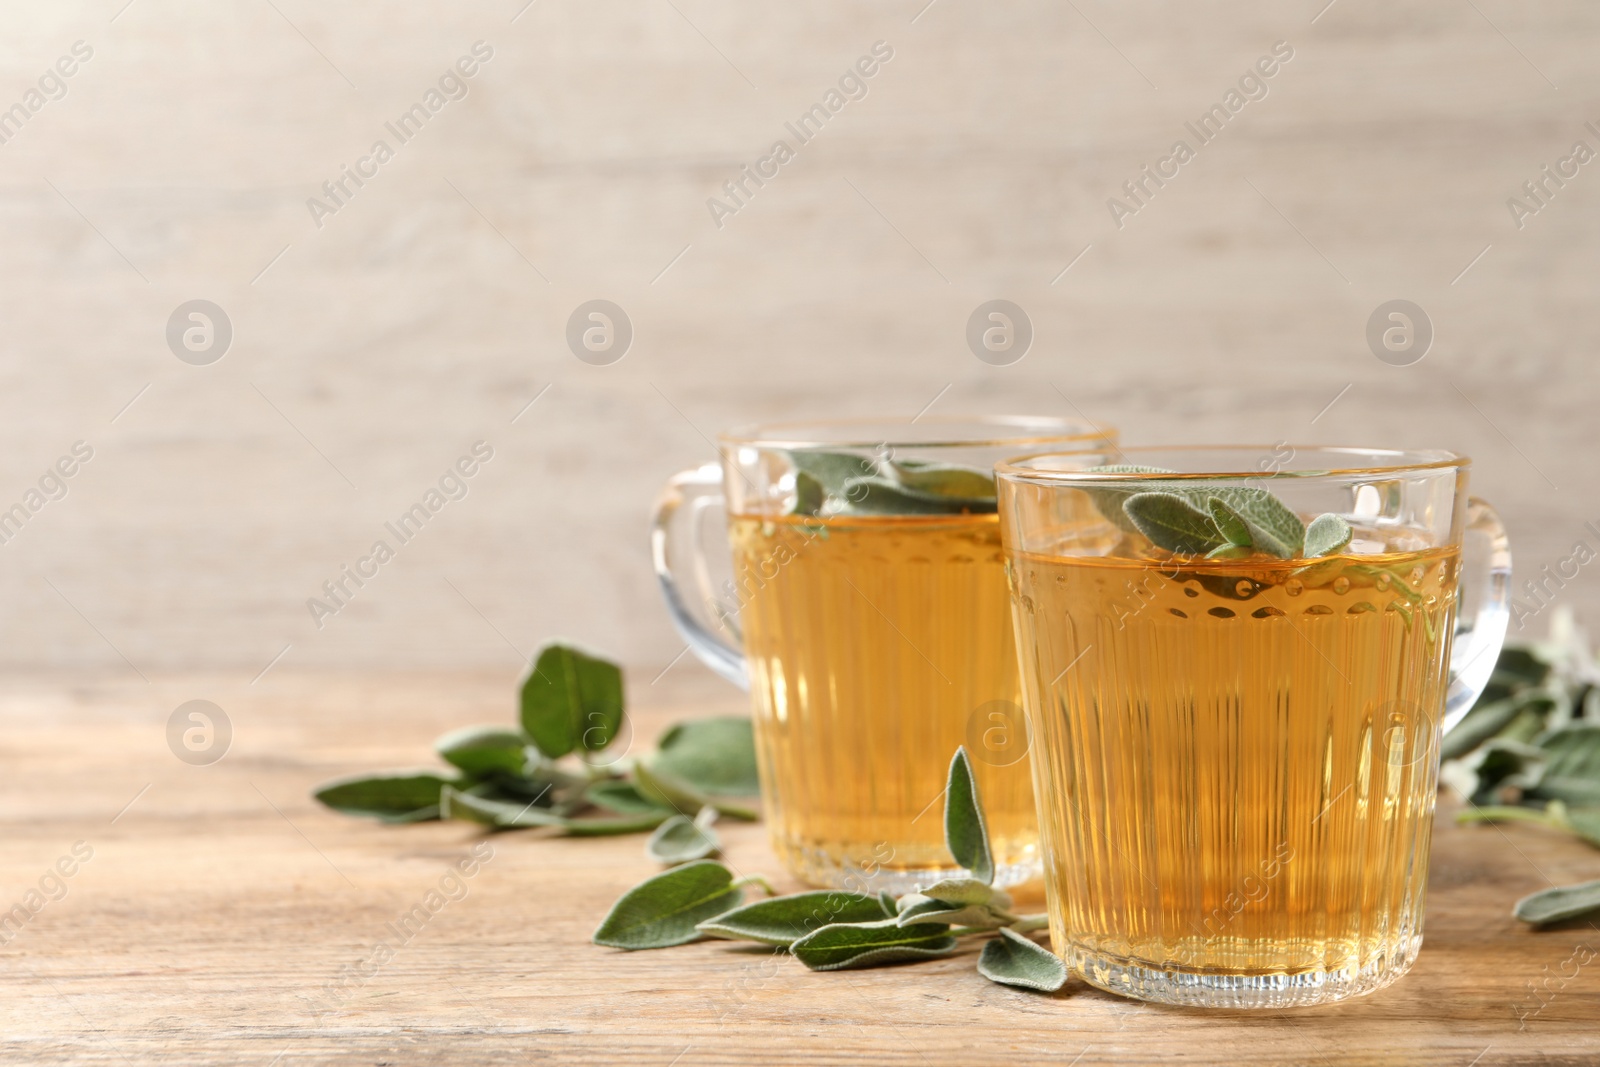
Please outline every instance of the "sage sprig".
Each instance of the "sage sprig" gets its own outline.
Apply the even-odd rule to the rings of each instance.
[[[1174,553],[1235,560],[1259,552],[1281,559],[1314,558],[1335,554],[1348,546],[1354,533],[1343,518],[1330,512],[1317,516],[1308,527],[1294,511],[1267,490],[1254,487],[1197,485],[1183,479],[1166,480],[1141,478],[1127,486],[1088,486],[1086,492],[1104,517],[1122,530],[1142,535],[1158,548]],[[1093,472],[1116,474],[1174,474],[1170,469],[1122,464],[1090,468]]]
[[[318,786],[313,795],[329,809],[397,824],[452,818],[497,830],[536,829],[567,836],[598,836],[657,831],[648,848],[662,863],[674,864],[715,854],[721,846],[710,824],[717,814],[750,821],[759,817],[752,802],[759,793],[752,728],[748,718],[716,718],[680,723],[664,733],[655,751],[641,756],[611,758],[610,752],[626,723],[623,678],[618,665],[594,653],[554,641],[541,648],[520,687],[519,714],[515,727],[473,726],[449,732],[435,742],[435,753],[452,767],[448,773],[400,771],[344,777]]]
[[[710,860],[697,860],[648,879],[622,896],[594,935],[595,943],[632,950],[670,947],[702,936],[753,942],[786,951],[811,970],[832,971],[910,962],[952,955],[966,936],[994,936],[980,956],[978,971],[993,982],[1050,993],[1064,986],[1069,972],[1061,959],[1025,935],[1046,926],[1045,915],[1013,915],[1009,895],[993,886],[994,866],[988,831],[972,766],[964,749],[958,749],[952,760],[946,789],[945,840],[954,860],[972,875],[940,879],[896,899],[884,892],[875,896],[841,891],[808,891],[745,904],[738,886],[761,881],[752,877],[736,881],[731,870]],[[685,925],[690,914],[700,916],[692,928]]]
[[[1600,847],[1600,674],[1587,643],[1568,610],[1556,609],[1547,640],[1509,643],[1502,649],[1486,688],[1464,718],[1443,738],[1441,780],[1470,803],[1456,818],[1460,823],[1534,823]],[[1575,886],[1553,887],[1518,900],[1513,913],[1520,919],[1538,926],[1600,909],[1600,881]]]
[[[952,464],[916,459],[900,459],[818,449],[794,449],[787,454],[795,470],[795,495],[790,514],[814,516],[903,514],[910,515],[973,514],[993,513],[996,509],[996,490],[992,471]]]

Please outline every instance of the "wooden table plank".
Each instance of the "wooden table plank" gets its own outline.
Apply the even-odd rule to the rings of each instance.
[[[198,675],[156,679],[152,684],[37,678],[0,684],[0,766],[5,766],[0,905],[10,909],[80,840],[94,853],[1,949],[0,1056],[8,1063],[528,1063],[734,1064],[761,1061],[824,1063],[1224,1063],[1591,1064],[1600,1058],[1600,966],[1567,962],[1582,945],[1600,949],[1600,932],[1583,922],[1536,934],[1509,918],[1509,903],[1550,878],[1565,882],[1600,875],[1600,853],[1537,829],[1438,826],[1424,949],[1412,974],[1390,990],[1332,1007],[1255,1013],[1184,1010],[1126,1001],[1076,984],[1050,998],[994,986],[974,973],[972,951],[927,965],[816,975],[787,958],[721,942],[632,955],[593,947],[587,937],[614,897],[653,870],[638,838],[574,841],[505,833],[487,840],[494,854],[456,891],[450,866],[485,840],[463,823],[386,828],[321,811],[307,791],[334,773],[426,763],[432,737],[453,725],[510,718],[514,677],[487,674],[331,675],[273,673],[253,687]],[[630,678],[641,746],[675,718],[738,710],[743,698],[683,665],[652,686],[644,676]],[[222,705],[235,728],[231,751],[211,767],[185,766],[165,746],[169,710],[198,695]],[[338,978],[371,959],[373,946],[441,881],[456,894],[373,972],[338,989]],[[740,870],[780,874],[760,826],[724,824],[729,861]]]

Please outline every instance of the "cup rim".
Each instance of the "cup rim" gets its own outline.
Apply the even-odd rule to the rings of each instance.
[[[1309,454],[1336,457],[1361,457],[1371,460],[1389,459],[1393,461],[1297,470],[1275,470],[1251,469],[1161,473],[1113,472],[1086,470],[1050,470],[1029,465],[1033,462],[1057,456],[1081,457],[1082,452],[1038,452],[1012,457],[995,464],[996,477],[1036,483],[1083,483],[1159,481],[1197,481],[1356,477],[1450,469],[1465,470],[1472,464],[1469,456],[1442,449],[1414,450],[1391,449],[1354,446],[1296,445],[1281,442],[1270,445],[1227,445],[1202,444],[1117,446],[1114,450],[1117,462],[1136,465],[1140,454],[1198,452],[1234,452],[1258,456],[1274,454],[1278,448],[1289,447],[1296,457]]]
[[[1024,448],[1074,442],[1106,442],[1115,445],[1118,431],[1110,425],[1083,418],[1040,415],[977,415],[951,414],[919,417],[914,421],[864,417],[785,421],[745,425],[717,433],[717,442],[724,447],[751,447],[791,450],[811,448],[850,449],[872,449],[883,446],[923,449],[987,448]],[[864,433],[858,437],[845,431],[902,427],[911,432],[916,427],[973,427],[972,436],[938,440],[919,439],[914,432],[902,437]],[[1069,450],[1054,449],[1055,454],[1072,454]],[[820,434],[804,434],[804,430],[824,431]],[[995,432],[982,432],[984,426]]]

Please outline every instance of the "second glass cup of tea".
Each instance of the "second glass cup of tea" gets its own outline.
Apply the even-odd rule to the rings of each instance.
[[[1040,454],[998,467],[1000,519],[1013,593],[1054,949],[1090,984],[1142,999],[1211,1007],[1275,1007],[1331,1001],[1381,988],[1407,971],[1419,950],[1441,735],[1471,706],[1493,668],[1506,627],[1510,558],[1501,524],[1487,504],[1466,495],[1467,459],[1449,453],[1283,447],[1130,449],[1101,457]]]
[[[767,426],[721,435],[721,461],[674,477],[659,502],[652,537],[655,566],[674,619],[690,647],[712,668],[751,692],[764,810],[774,848],[790,871],[811,885],[900,893],[959,872],[943,843],[942,798],[947,767],[957,746],[968,746],[987,810],[999,885],[1021,884],[1039,873],[1038,841],[1010,608],[996,512],[993,464],[1023,451],[1105,448],[1114,432],[1086,422],[1044,417],[924,418],[914,423],[849,421]],[[726,511],[725,532],[702,521],[716,511]]]

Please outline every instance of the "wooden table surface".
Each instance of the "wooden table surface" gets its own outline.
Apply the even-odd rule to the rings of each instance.
[[[313,675],[284,672],[248,685],[235,678],[174,676],[143,683],[64,677],[7,680],[0,688],[1,908],[38,905],[21,930],[0,929],[0,1063],[483,1064],[549,1062],[660,1064],[806,1063],[1219,1063],[1592,1064],[1600,1060],[1600,964],[1591,961],[1600,933],[1586,922],[1535,934],[1509,918],[1512,900],[1545,884],[1600,876],[1600,853],[1534,829],[1459,828],[1443,817],[1436,837],[1424,950],[1412,973],[1390,990],[1332,1007],[1251,1013],[1178,1010],[1120,999],[1075,983],[1051,998],[994,986],[976,974],[972,950],[926,965],[815,975],[790,959],[719,942],[630,955],[590,945],[589,934],[616,895],[654,870],[637,838],[554,841],[519,832],[486,838],[460,822],[388,828],[327,813],[308,797],[311,786],[337,773],[428,763],[431,738],[456,724],[509,720],[515,676],[476,674]],[[641,746],[673,719],[737,710],[743,698],[682,663],[653,685],[648,675],[629,678]],[[166,746],[170,711],[195,697],[217,702],[234,731],[226,757],[208,767],[182,764]],[[455,895],[388,961],[372,966],[373,945],[441,883]],[[740,870],[781,875],[759,825],[725,825],[729,861]],[[459,890],[446,878],[452,864],[486,841],[493,854]],[[70,878],[47,878],[63,856]]]

